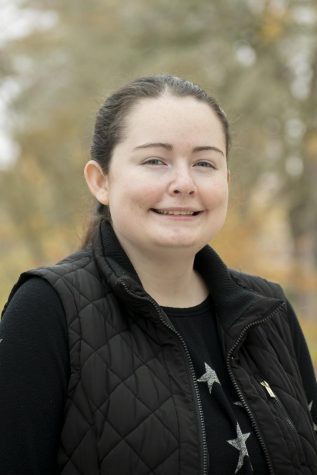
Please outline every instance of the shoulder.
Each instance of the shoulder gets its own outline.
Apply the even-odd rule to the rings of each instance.
[[[297,316],[291,304],[285,294],[282,287],[277,283],[268,280],[264,278],[229,269],[232,279],[239,285],[244,288],[262,296],[278,299],[284,302],[283,308],[284,308],[282,315],[284,315],[286,324],[290,331],[291,336],[295,346],[295,350],[297,354],[301,353],[302,349],[306,344]]]
[[[25,279],[21,285],[16,291],[11,301],[17,304],[24,304],[26,299],[30,302],[40,302],[47,303],[53,302],[54,304],[58,302],[58,295],[52,286],[45,280],[39,277],[30,275],[29,277]]]
[[[41,322],[41,324],[50,325],[55,324],[59,321],[61,326],[64,327],[64,310],[60,299],[57,293],[49,283],[43,279],[35,276],[29,276],[16,290],[9,301],[4,310],[2,324],[3,326],[20,325],[24,326],[29,325],[34,326]],[[57,317],[52,319],[52,316]]]
[[[46,355],[45,358],[55,358],[58,362],[62,361],[60,367],[65,368],[65,375],[67,372],[68,361],[67,338],[67,328],[64,310],[60,298],[51,285],[43,279],[36,277],[31,277],[16,290],[6,307],[0,324],[1,346],[1,352],[2,358],[15,359],[15,355],[19,355],[23,358],[28,358],[33,359],[35,355]]]
[[[97,275],[98,273],[95,262],[93,258],[92,252],[89,248],[84,250],[81,250],[70,255],[53,265],[35,268],[21,274],[20,278],[17,284],[18,285],[22,283],[31,276],[36,276],[41,277],[48,281],[56,290],[59,293],[60,288],[69,289],[72,287],[76,288],[80,287],[83,281]]]
[[[28,307],[33,302],[44,305],[48,303],[57,299],[61,306],[63,301],[63,296],[66,292],[69,296],[74,295],[76,288],[80,287],[80,282],[86,277],[97,273],[95,272],[91,249],[86,249],[74,253],[68,256],[56,264],[48,266],[31,269],[22,273],[10,292],[7,302],[3,310],[2,315],[6,313],[8,307],[14,299],[14,304],[18,305],[20,301],[27,302]]]
[[[239,285],[244,288],[265,296],[268,297],[278,298],[283,300],[287,300],[286,299],[284,292],[281,286],[277,283],[268,280],[262,277],[249,274],[232,269],[229,269],[229,273],[232,279]]]
[[[89,269],[93,264],[93,260],[92,251],[89,249],[85,249],[76,252],[66,257],[60,261],[55,264],[50,266],[40,267],[36,269],[32,269],[25,274],[32,274],[44,276],[49,275],[56,275],[55,280],[57,280],[61,277],[75,273],[82,270]],[[50,277],[53,281],[54,278]]]

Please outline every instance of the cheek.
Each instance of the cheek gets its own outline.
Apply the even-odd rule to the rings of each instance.
[[[147,209],[153,206],[156,201],[160,198],[160,194],[155,186],[148,184],[144,184],[139,180],[123,180],[117,181],[115,186],[109,188],[109,204],[114,208],[124,208],[125,211],[133,209]]]
[[[213,184],[208,187],[209,188],[206,187],[204,191],[204,200],[212,206],[215,207],[223,204],[227,204],[228,200],[228,186],[226,182],[221,181]]]

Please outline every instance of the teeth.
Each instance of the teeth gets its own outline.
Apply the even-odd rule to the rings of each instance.
[[[187,210],[182,211],[164,210],[156,210],[159,214],[168,215],[192,215],[195,213],[191,211],[185,211]]]

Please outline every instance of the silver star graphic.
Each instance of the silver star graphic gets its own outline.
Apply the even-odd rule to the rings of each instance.
[[[198,379],[197,378],[197,382],[206,382],[208,386],[209,391],[210,395],[212,390],[214,383],[216,383],[221,384],[219,380],[215,371],[206,363],[204,363],[206,372]]]
[[[311,401],[308,405],[309,412],[311,413],[312,408],[313,404],[313,401]],[[317,431],[317,426],[313,420],[313,430],[316,431]],[[311,415],[312,417],[312,414]]]
[[[243,465],[244,461],[244,457],[248,456],[248,451],[246,445],[246,441],[250,435],[250,433],[247,433],[243,434],[238,423],[236,429],[237,433],[237,439],[228,440],[226,441],[240,452],[239,457],[238,463],[236,468],[235,473],[237,473]]]

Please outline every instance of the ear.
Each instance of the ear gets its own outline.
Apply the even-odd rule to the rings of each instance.
[[[92,194],[97,200],[99,202],[104,205],[108,205],[108,175],[104,174],[100,165],[94,160],[89,160],[85,166],[84,171],[84,175],[89,189]]]

